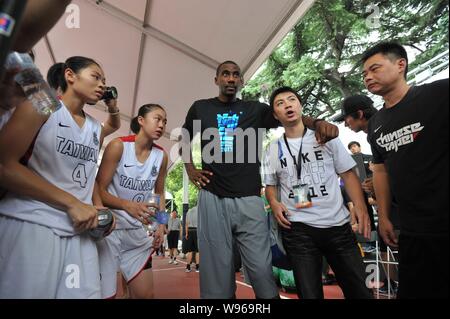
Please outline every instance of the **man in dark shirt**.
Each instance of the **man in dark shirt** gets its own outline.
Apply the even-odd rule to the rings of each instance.
[[[408,64],[407,52],[400,44],[385,42],[372,47],[362,57],[364,84],[371,93],[382,96],[384,100],[384,107],[369,120],[368,137],[374,159],[373,181],[378,205],[380,235],[388,245],[397,246],[397,240],[394,228],[389,218],[391,197],[391,190],[398,204],[400,220],[399,255],[399,298],[448,298],[449,224],[449,206],[448,197],[449,187],[448,114],[449,92],[447,79],[419,86],[408,86],[406,79]]]
[[[356,141],[353,141],[348,144],[348,148],[350,152],[354,155],[355,162],[356,160],[355,156],[356,156],[360,155],[364,166],[364,170],[365,174],[364,175],[369,178],[372,174],[369,167],[370,166],[370,162],[372,162],[372,156],[367,154],[362,153],[360,144]]]
[[[370,119],[379,111],[373,105],[372,99],[365,95],[353,95],[344,99],[341,108],[341,115],[334,119],[339,122],[344,121],[346,127],[357,133],[362,131],[367,134]],[[372,201],[376,200],[373,187],[372,173],[370,166],[373,161],[373,155],[362,154],[360,143],[353,141],[348,144],[348,148],[353,155],[360,154],[362,160],[364,165],[365,175],[367,178],[363,181],[362,186],[365,192],[365,200],[373,229],[375,229],[375,223],[373,214]],[[379,292],[387,292],[390,288],[395,294],[397,285],[396,280],[397,269],[394,265],[388,264],[390,278],[385,277],[384,285]],[[397,205],[393,199],[391,203],[390,212],[390,218],[395,230],[399,230],[399,219],[397,211]],[[380,236],[379,245],[381,253],[381,257],[383,261],[387,261],[387,246]],[[375,250],[374,244],[362,244],[364,251],[369,252]],[[388,283],[388,279],[391,281]]]
[[[183,159],[189,178],[197,187],[201,188],[198,201],[198,239],[199,249],[202,253],[202,269],[200,273],[200,298],[233,298],[236,288],[233,261],[233,239],[235,239],[251,283],[257,298],[279,298],[278,290],[272,275],[269,231],[263,202],[260,197],[261,182],[260,165],[262,142],[266,129],[278,127],[278,122],[274,118],[268,105],[254,101],[243,101],[235,97],[244,83],[239,66],[235,62],[227,61],[217,67],[215,82],[219,89],[219,97],[194,102],[187,114],[184,126],[183,147],[189,147],[192,139],[197,132],[201,132],[202,170],[196,169],[192,163],[190,151],[182,151]],[[326,122],[305,118],[306,125],[310,128],[316,128],[316,136],[321,143],[338,135],[337,127]]]

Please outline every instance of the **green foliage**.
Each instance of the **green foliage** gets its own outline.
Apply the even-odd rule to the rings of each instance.
[[[297,90],[301,95],[305,114],[315,117],[329,117],[339,110],[342,99],[350,95],[358,93],[364,90],[360,72],[359,58],[365,50],[381,40],[395,40],[415,50],[418,54],[415,61],[410,66],[410,70],[448,48],[448,0],[400,0],[396,1],[378,0],[317,0],[301,20],[285,38],[264,64],[260,73],[248,82],[242,93],[244,100],[264,98],[267,102],[271,92],[279,86],[288,85]],[[375,14],[372,3],[378,6],[379,14],[379,28],[373,29],[371,23]]]
[[[170,171],[166,179],[166,190],[171,193],[174,198],[175,206],[179,214],[181,214],[183,205],[183,168],[184,166],[181,160],[179,160]],[[194,207],[197,203],[198,193],[198,189],[189,181],[189,207]],[[201,155],[199,143],[194,142],[193,151],[193,160],[197,167],[201,167],[200,163],[201,161]]]
[[[183,164],[180,160],[169,173],[166,180],[166,185],[167,191],[171,193],[174,198],[174,202],[175,207],[180,215],[182,210],[183,204],[183,188],[182,190],[183,184]],[[189,207],[194,207],[197,203],[198,189],[191,183],[189,183]]]
[[[315,117],[328,118],[338,111],[344,97],[364,91],[360,70],[359,61],[362,53],[377,42],[383,40],[396,40],[418,53],[415,61],[410,64],[410,71],[448,48],[449,0],[317,0],[308,12],[286,37],[263,65],[261,72],[249,81],[242,92],[243,100],[257,100],[261,98],[268,101],[271,92],[276,88],[283,85],[291,86],[301,94],[304,114]],[[167,190],[174,196],[179,212],[182,206],[183,167],[181,162],[174,166],[167,178]],[[379,7],[380,27],[373,30],[367,22],[372,21],[374,10],[369,6],[373,3]],[[189,182],[189,207],[196,205],[198,190]],[[200,167],[200,153],[198,145],[194,152],[194,162]],[[266,146],[275,136],[270,130],[263,145]]]

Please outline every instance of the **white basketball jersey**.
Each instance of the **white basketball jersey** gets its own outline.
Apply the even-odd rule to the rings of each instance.
[[[26,164],[28,168],[55,186],[69,193],[86,204],[92,204],[92,197],[97,167],[100,144],[101,125],[97,120],[86,114],[85,124],[80,128],[64,104],[62,103],[62,107],[52,114],[40,130],[29,152],[29,159]],[[50,227],[60,236],[70,236],[75,234],[72,222],[68,214],[64,211],[57,209],[39,201],[10,192],[0,203],[0,214],[14,218]]]
[[[135,140],[136,136],[121,137],[123,144],[123,153],[121,159],[118,164],[114,175],[112,181],[108,187],[108,192],[117,197],[127,200],[137,202],[148,202],[150,196],[154,191],[155,186],[163,159],[164,155],[164,150],[159,146],[154,143],[150,153],[147,159],[144,163],[139,162],[136,157],[135,146]],[[125,211],[121,210],[115,210],[117,219],[116,222],[116,229],[128,229],[141,228],[143,224]]]

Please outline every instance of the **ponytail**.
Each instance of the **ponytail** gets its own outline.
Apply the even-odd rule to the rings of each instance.
[[[57,63],[53,65],[52,65],[48,71],[47,74],[47,81],[51,88],[58,90],[58,88],[62,88],[63,82],[65,83],[64,73],[65,69],[65,64],[63,63]]]
[[[99,64],[94,60],[90,58],[79,56],[74,56],[69,58],[63,63],[59,63],[55,64],[48,70],[47,77],[47,81],[52,88],[56,89],[61,88],[62,92],[66,92],[68,85],[65,79],[65,72],[67,68],[70,68],[73,72],[77,73],[91,65],[96,65],[101,68]]]
[[[135,134],[138,134],[140,130],[140,125],[138,121],[138,116],[134,117],[131,121],[130,126],[131,131]]]

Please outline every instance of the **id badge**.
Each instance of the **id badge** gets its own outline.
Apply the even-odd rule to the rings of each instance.
[[[297,185],[293,186],[293,187],[295,206],[297,209],[304,208],[308,208],[312,206],[312,203],[311,198],[309,194],[309,188],[307,184],[300,184],[302,185]]]

